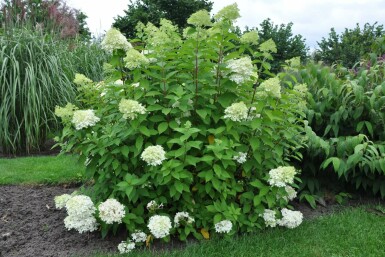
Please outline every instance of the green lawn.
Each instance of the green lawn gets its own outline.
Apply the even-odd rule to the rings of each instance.
[[[84,169],[84,165],[78,163],[75,157],[67,155],[61,156],[26,157],[22,157],[9,159],[0,159],[0,185],[11,184],[27,184],[31,185],[38,184],[56,184],[77,182],[81,181],[82,175],[81,175]]]
[[[321,217],[314,220],[306,221],[300,226],[294,229],[274,228],[250,235],[243,235],[235,238],[227,239],[215,239],[208,241],[190,244],[181,250],[165,251],[150,251],[146,249],[135,250],[125,256],[136,257],[147,257],[151,256],[168,257],[201,257],[205,256],[214,257],[254,257],[333,257],[381,257],[385,256],[385,246],[384,242],[385,234],[385,217],[377,215],[367,211],[365,207],[358,208],[348,208],[341,212]],[[100,257],[108,255],[99,254],[92,257]],[[125,255],[113,255],[116,257]]]

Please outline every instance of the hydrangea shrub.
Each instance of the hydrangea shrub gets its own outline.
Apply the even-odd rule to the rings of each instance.
[[[239,38],[232,30],[234,20],[240,16],[236,4],[227,7],[214,16],[215,22],[211,23],[209,14],[203,10],[192,15],[182,37],[168,20],[162,20],[160,28],[150,24],[138,24],[139,43],[131,44],[115,32],[107,34],[102,44],[112,55],[110,63],[106,65],[106,77],[104,82],[90,82],[83,78],[79,83],[79,98],[83,102],[85,111],[70,104],[56,109],[66,125],[59,140],[63,151],[79,153],[86,166],[86,175],[93,180],[94,201],[101,230],[104,236],[109,230],[116,231],[119,226],[133,236],[120,246],[122,252],[130,251],[133,247],[132,242],[141,243],[159,238],[168,241],[172,235],[184,240],[191,235],[199,239],[208,238],[212,232],[231,234],[250,231],[278,224],[288,227],[299,225],[302,216],[286,211],[290,200],[294,198],[298,171],[289,165],[291,160],[301,158],[297,151],[303,146],[303,112],[298,103],[302,101],[300,94],[282,85],[281,78],[285,75],[279,74],[265,81],[259,78],[260,73],[269,74],[271,52],[276,47],[271,40],[260,47],[261,51],[249,56],[255,35]],[[67,197],[57,204],[62,207]]]

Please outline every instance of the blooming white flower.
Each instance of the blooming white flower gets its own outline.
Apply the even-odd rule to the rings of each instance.
[[[247,153],[242,152],[238,152],[238,155],[234,156],[233,159],[234,160],[241,164],[246,162],[247,158]]]
[[[93,126],[98,122],[100,121],[100,118],[95,115],[94,110],[76,110],[75,112],[74,110],[73,116],[71,121],[74,125],[76,129],[77,130],[78,130],[92,126]]]
[[[277,53],[277,50],[275,42],[271,39],[268,40],[264,42],[260,45],[259,50],[263,52],[263,53],[267,53],[269,52],[273,53]]]
[[[73,81],[75,84],[80,86],[83,85],[90,83],[94,82],[93,81],[85,76],[85,75],[77,73],[76,72],[75,77]]]
[[[124,205],[123,205],[115,199],[107,199],[106,201],[100,204],[98,208],[99,212],[99,216],[102,221],[106,222],[106,224],[111,224],[115,222],[120,223],[122,222],[122,219],[125,215]]]
[[[122,99],[119,104],[119,110],[122,114],[123,112],[123,118],[125,119],[130,118],[128,119],[134,120],[138,115],[139,114],[144,114],[146,113],[146,109],[143,105],[138,102],[134,100],[126,99]]]
[[[124,35],[120,33],[120,31],[114,28],[111,28],[111,29],[107,31],[105,36],[102,42],[101,43],[102,48],[108,52],[113,52],[113,50],[117,50],[120,49],[126,51],[133,47],[132,46],[127,40]]]
[[[308,93],[308,89],[307,84],[298,84],[294,86],[293,89],[299,93],[302,97],[306,97],[307,93]]]
[[[219,222],[214,225],[215,229],[216,232],[219,233],[229,233],[231,231],[232,227],[232,222],[228,220],[224,220]]]
[[[60,209],[64,208],[68,200],[72,198],[72,196],[68,194],[63,194],[59,196],[55,196],[54,200],[56,209]]]
[[[281,98],[281,91],[280,93],[281,88],[279,79],[276,77],[263,81],[265,82],[262,82],[258,89],[259,91],[263,91],[263,92],[276,98]]]
[[[288,195],[284,198],[290,201],[296,198],[297,197],[297,193],[294,188],[288,185],[286,187],[285,185],[285,190],[287,194]]]
[[[137,243],[145,242],[147,238],[147,236],[144,232],[140,230],[136,230],[135,232],[131,234],[131,237],[134,242]]]
[[[55,106],[55,115],[59,117],[64,121],[70,121],[73,115],[74,111],[78,109],[76,106],[70,103],[66,103],[68,104],[64,107]]]
[[[294,181],[294,177],[296,173],[296,171],[294,167],[290,166],[283,167],[281,166],[277,168],[270,170],[269,173],[270,177],[268,181],[271,186],[284,187],[288,184],[292,184]]]
[[[93,215],[95,213],[96,209],[90,197],[83,195],[76,195],[67,201],[65,206],[68,214],[69,215],[71,216],[84,217]]]
[[[123,241],[117,246],[119,247],[117,247],[120,253],[121,254],[125,254],[130,253],[134,248],[135,250],[135,243],[130,241],[127,242]]]
[[[221,20],[225,19],[230,20],[235,20],[240,17],[239,10],[237,3],[233,3],[235,4],[229,5],[224,7],[215,14],[214,17],[217,20]]]
[[[277,224],[276,213],[274,210],[266,209],[265,209],[263,214],[262,216],[265,222],[265,224],[268,228],[268,226],[272,227],[276,227]]]
[[[255,76],[254,69],[251,59],[247,56],[248,57],[243,57],[238,59],[234,59],[228,60],[226,63],[226,67],[230,70],[227,74],[229,79],[237,83],[237,84],[241,84],[247,81],[251,81],[251,76]]]
[[[137,83],[133,83],[131,86],[135,88],[137,88],[141,85],[140,84],[138,81]]]
[[[120,79],[117,80],[113,83],[116,85],[123,85],[124,84],[122,80]]]
[[[69,230],[74,229],[81,233],[89,231],[91,232],[96,230],[98,225],[94,216],[92,215],[95,213],[96,209],[92,201],[88,196],[82,195],[75,195],[68,200],[65,205],[67,212],[68,216],[64,220],[65,227]]]
[[[154,146],[149,146],[143,151],[141,155],[141,159],[147,163],[149,165],[154,166],[161,165],[164,160],[166,159],[165,154],[166,154],[162,146],[158,145]]]
[[[281,211],[282,217],[283,218],[277,221],[278,225],[283,226],[289,228],[294,228],[298,226],[302,223],[303,218],[303,214],[299,211],[293,211],[286,208],[283,208]]]
[[[169,217],[165,216],[157,215],[153,215],[155,216],[150,217],[149,222],[147,227],[148,227],[150,231],[154,236],[156,238],[163,238],[169,235],[172,227],[171,221]]]
[[[155,210],[163,208],[163,204],[161,204],[163,203],[159,204],[154,200],[150,201],[147,205],[148,206],[146,206],[149,211],[155,211]]]
[[[150,62],[148,58],[147,58],[142,54],[136,50],[132,48],[126,52],[126,57],[123,59],[125,63],[125,67],[126,67],[131,70],[132,70],[148,65]]]
[[[248,114],[248,109],[246,105],[242,102],[238,102],[240,103],[234,103],[230,106],[225,109],[225,114],[224,118],[228,118],[233,121],[237,121],[241,122],[242,121],[247,120]]]
[[[259,36],[257,31],[256,30],[252,30],[252,31],[247,32],[242,35],[240,39],[241,43],[253,45],[257,45],[259,40]]]
[[[69,230],[74,229],[78,231],[79,233],[88,232],[92,232],[96,230],[98,225],[94,216],[87,216],[85,217],[73,215],[68,215],[64,220],[65,227]]]
[[[174,218],[174,225],[175,227],[179,227],[180,223],[183,221],[189,224],[193,223],[195,221],[194,218],[191,217],[188,212],[177,212]]]
[[[206,10],[199,10],[191,15],[187,20],[187,23],[193,25],[197,27],[211,26],[212,24],[209,12]]]

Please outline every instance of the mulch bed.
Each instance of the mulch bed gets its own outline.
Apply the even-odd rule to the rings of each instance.
[[[0,186],[0,257],[20,257],[24,256],[43,257],[53,256],[57,257],[66,256],[89,256],[94,252],[117,252],[117,245],[126,238],[113,237],[102,240],[100,232],[86,234],[80,234],[75,231],[66,231],[63,220],[66,216],[65,210],[56,210],[53,203],[54,196],[66,193],[71,193],[76,189],[57,187]]]
[[[57,257],[66,256],[90,256],[96,252],[104,252],[107,254],[113,252],[117,253],[117,246],[121,241],[126,239],[126,235],[122,235],[114,237],[110,236],[105,239],[101,239],[101,234],[97,232],[86,234],[80,234],[75,231],[66,231],[63,221],[66,215],[65,210],[56,210],[53,203],[54,196],[66,193],[71,193],[77,188],[38,186],[0,186],[0,257],[20,257],[24,256],[43,257],[53,256]],[[340,205],[330,204],[326,206],[319,206],[315,211],[305,204],[293,203],[295,209],[300,210],[307,219],[337,211],[343,208]],[[379,204],[379,199],[361,199],[348,202],[350,206],[365,203]]]

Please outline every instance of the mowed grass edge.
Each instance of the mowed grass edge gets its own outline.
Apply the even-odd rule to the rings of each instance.
[[[67,183],[76,183],[82,181],[84,169],[84,165],[78,162],[77,157],[70,155],[62,155],[60,156],[49,156],[33,157],[3,158],[0,159],[0,185],[41,185],[39,184],[53,185]]]

